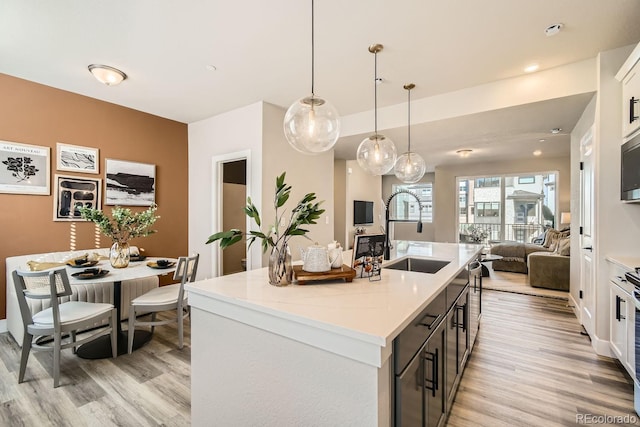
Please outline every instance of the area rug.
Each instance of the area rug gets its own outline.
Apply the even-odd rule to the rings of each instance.
[[[483,277],[483,289],[522,294],[559,299],[568,300],[568,292],[541,288],[536,288],[529,285],[528,275],[520,273],[516,273],[497,271],[489,268],[490,277]]]

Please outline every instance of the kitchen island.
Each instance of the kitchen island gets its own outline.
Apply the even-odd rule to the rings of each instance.
[[[395,241],[391,259],[396,260],[409,256],[451,261],[434,275],[383,268],[380,281],[357,278],[351,283],[333,282],[309,285],[292,285],[282,288],[269,285],[266,268],[195,282],[187,286],[191,308],[192,396],[192,422],[194,426],[209,425],[344,425],[385,426],[391,424],[391,396],[393,372],[391,357],[393,339],[483,250],[480,245]]]

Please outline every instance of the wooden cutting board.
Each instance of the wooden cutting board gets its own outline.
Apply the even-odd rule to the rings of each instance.
[[[352,282],[352,281],[356,274],[355,270],[347,265],[344,265],[340,268],[332,269],[325,272],[307,272],[303,270],[301,265],[294,265],[293,269],[299,285],[307,284],[307,282],[312,282],[330,280],[345,279],[346,282]]]

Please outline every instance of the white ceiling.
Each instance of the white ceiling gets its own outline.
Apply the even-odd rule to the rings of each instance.
[[[182,122],[190,123],[262,100],[285,108],[310,92],[310,0],[240,0],[232,1],[114,0],[107,2],[80,0],[39,1],[3,0],[0,4],[0,72]],[[543,70],[595,57],[598,52],[640,42],[640,2],[636,0],[547,0],[525,1],[503,0],[315,0],[316,94],[330,100],[343,116],[372,109],[373,62],[367,47],[374,42],[386,45],[379,59],[378,74],[385,79],[378,91],[378,107],[407,102],[403,83],[415,82],[412,100],[521,75],[525,66],[536,61]],[[584,95],[442,121],[412,127],[412,141],[417,152],[422,140],[428,140],[430,159],[445,158],[443,154],[459,148],[473,148],[476,155],[494,159],[523,154],[520,143],[546,133],[562,119],[564,134],[547,138],[545,153],[568,154],[568,135],[591,97]],[[110,65],[125,71],[130,78],[115,88],[99,84],[86,69],[92,62]],[[338,141],[336,157],[353,158],[360,136]],[[544,28],[553,23],[564,23],[563,32],[553,37],[544,36]],[[406,129],[384,131],[393,139],[406,142]],[[217,71],[207,71],[206,65],[215,65]]]

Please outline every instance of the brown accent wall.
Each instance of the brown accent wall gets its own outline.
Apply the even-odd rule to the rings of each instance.
[[[156,201],[160,218],[156,223],[157,233],[145,238],[134,239],[131,243],[145,249],[147,255],[173,257],[188,254],[188,125],[116,105],[9,76],[0,73],[0,140],[50,147],[50,160],[52,187],[50,196],[0,194],[0,319],[6,318],[6,282],[5,260],[8,256],[70,250],[70,222],[53,222],[53,177],[55,173],[72,176],[100,177],[104,183],[106,158],[156,164]],[[56,142],[99,149],[100,175],[56,171]],[[95,247],[93,223],[76,222],[76,245],[78,249]],[[112,243],[102,235],[101,247],[108,247]],[[126,81],[123,86],[113,89],[126,91]],[[102,205],[107,213],[112,207]],[[144,207],[131,207],[136,212]]]

